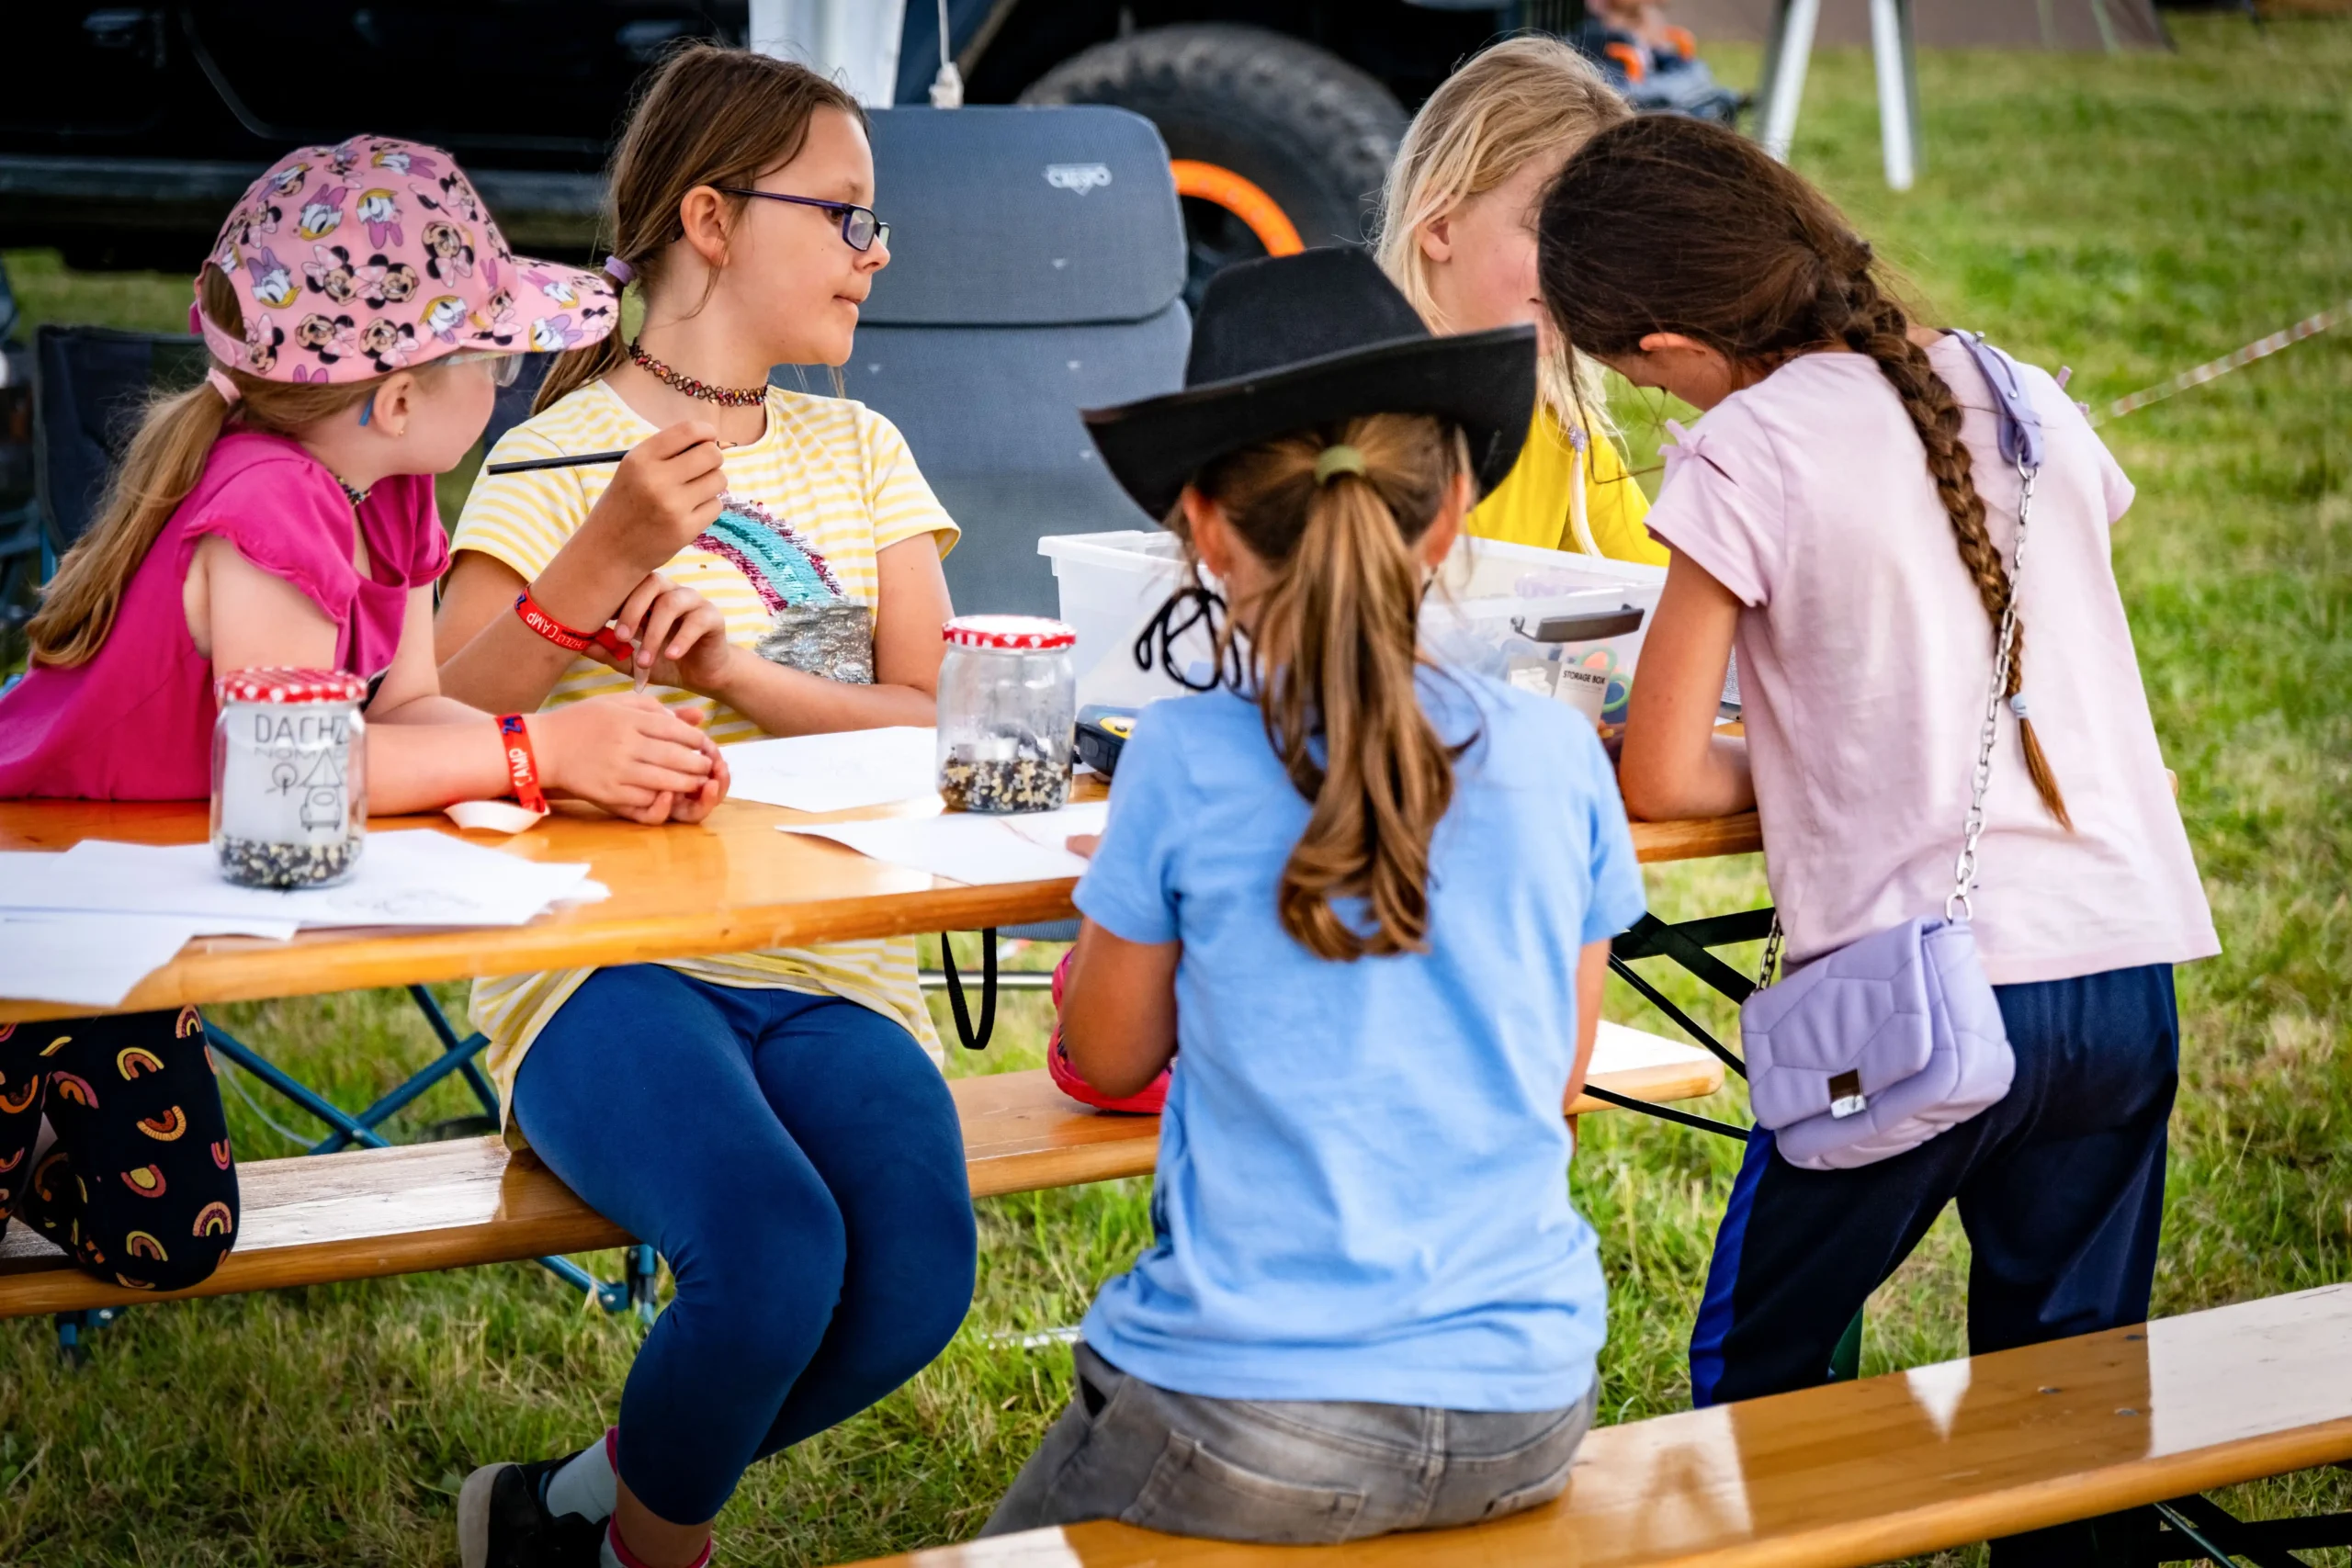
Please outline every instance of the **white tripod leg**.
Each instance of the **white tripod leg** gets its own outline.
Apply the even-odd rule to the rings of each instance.
[[[1819,0],[1784,0],[1771,50],[1771,68],[1761,141],[1766,152],[1785,163],[1792,143],[1819,16]]]
[[[1885,180],[1890,188],[1900,192],[1913,187],[1917,160],[1916,107],[1911,62],[1909,0],[1870,0],[1872,45],[1880,113]]]

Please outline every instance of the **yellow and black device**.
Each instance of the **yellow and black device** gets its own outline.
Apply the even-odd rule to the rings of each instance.
[[[1125,741],[1132,732],[1137,709],[1089,704],[1077,715],[1076,745],[1080,759],[1107,780],[1114,773],[1117,761]]]

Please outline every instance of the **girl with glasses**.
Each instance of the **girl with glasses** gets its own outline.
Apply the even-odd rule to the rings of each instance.
[[[808,70],[746,51],[695,45],[656,72],[621,141],[610,176],[611,273],[627,282],[622,330],[556,360],[530,418],[497,444],[492,463],[629,448],[626,461],[486,476],[464,508],[439,624],[446,682],[474,699],[554,713],[639,681],[719,741],[933,721],[943,622],[952,614],[940,560],[956,533],[893,425],[858,402],[769,387],[771,366],[844,363],[873,277],[889,260],[864,119],[853,99]],[[484,1465],[465,1486],[458,1518],[464,1563],[695,1563],[709,1553],[710,1525],[748,1466],[876,1402],[933,1358],[962,1322],[972,1287],[976,1241],[959,1131],[907,937],[490,980],[473,992],[491,1070],[509,1098],[509,1125],[587,1202],[661,1250],[677,1284],[629,1373],[614,1429],[559,1460]],[[633,655],[558,645],[514,612],[519,599],[560,630],[616,625]]]

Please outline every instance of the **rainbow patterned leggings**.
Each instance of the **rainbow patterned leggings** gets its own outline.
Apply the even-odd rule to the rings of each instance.
[[[168,1291],[191,1287],[209,1276],[233,1243],[238,1221],[238,1191],[230,1141],[198,1008],[0,1026],[0,1221],[13,1214],[68,1252],[86,1273],[130,1289]],[[36,1160],[36,1139],[45,1112],[58,1137]]]

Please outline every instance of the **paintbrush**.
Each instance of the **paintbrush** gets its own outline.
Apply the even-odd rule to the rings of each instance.
[[[488,475],[502,475],[617,462],[628,456],[628,449],[615,450],[502,462],[488,465],[482,471]],[[720,451],[730,449],[738,444],[722,441],[715,443]]]
[[[501,475],[589,465],[618,462],[628,455],[627,449],[607,451],[502,462],[488,465],[482,472],[490,475]]]

